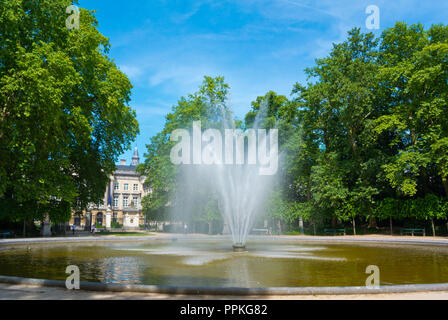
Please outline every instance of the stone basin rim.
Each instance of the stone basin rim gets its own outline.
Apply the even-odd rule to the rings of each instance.
[[[250,241],[270,241],[274,242],[281,241],[325,243],[329,244],[336,243],[349,243],[358,244],[362,243],[385,244],[398,244],[421,245],[448,246],[448,238],[439,237],[435,239],[431,237],[399,237],[393,238],[389,236],[381,237],[358,236],[354,237],[308,236],[249,236],[248,242],[250,247]],[[142,242],[157,241],[162,240],[169,241],[178,240],[205,241],[225,239],[231,239],[227,236],[215,236],[177,235],[152,236],[136,236],[132,237],[120,236],[107,236],[71,237],[37,238],[0,239],[0,247],[4,247],[10,245],[23,245],[59,243],[59,244],[68,243],[74,243],[78,244],[92,242],[98,243],[103,242],[127,242],[131,241]],[[233,245],[229,243],[229,250]]]
[[[401,285],[381,286],[378,288],[356,287],[266,287],[260,288],[228,287],[184,287],[126,284],[112,284],[88,282],[80,282],[80,291],[120,292],[170,294],[175,295],[179,294],[200,295],[223,296],[255,296],[282,295],[286,296],[291,295],[345,295],[368,294],[401,293],[448,291],[448,283]],[[0,276],[0,283],[8,284],[25,285],[41,287],[49,287],[66,288],[66,284],[64,280],[56,280],[38,279],[4,276]]]

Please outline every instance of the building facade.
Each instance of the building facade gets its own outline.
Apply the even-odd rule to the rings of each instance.
[[[118,165],[116,170],[110,178],[109,184],[107,186],[103,201],[99,204],[91,204],[82,216],[73,216],[70,222],[71,225],[75,224],[77,229],[89,229],[94,225],[108,229],[113,229],[122,228],[127,230],[138,229],[145,223],[144,215],[141,207],[142,198],[150,192],[150,188],[145,183],[146,178],[135,171],[139,163],[139,158],[138,149],[135,148],[130,166],[126,164],[126,160],[121,160],[120,165]]]

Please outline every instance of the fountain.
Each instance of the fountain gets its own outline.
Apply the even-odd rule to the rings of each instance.
[[[265,102],[256,118],[252,128],[244,130],[236,129],[235,121],[226,107],[221,107],[222,120],[220,129],[209,129],[202,132],[201,122],[194,122],[192,127],[193,141],[187,144],[186,151],[190,152],[190,143],[193,147],[193,162],[189,161],[190,153],[187,157],[189,163],[171,160],[180,165],[180,173],[177,178],[179,188],[173,202],[182,203],[176,207],[182,211],[176,215],[185,221],[197,210],[206,207],[211,195],[215,196],[219,206],[219,210],[232,237],[234,252],[242,252],[246,250],[245,245],[257,214],[263,211],[263,206],[269,195],[278,164],[278,134],[276,129],[268,131],[260,128],[267,106]],[[182,141],[179,145],[189,140],[189,136],[185,136],[185,131],[171,135],[177,138],[182,134]],[[177,146],[173,155],[177,156],[181,147]]]
[[[241,166],[243,167],[231,166],[226,167],[222,166],[215,168],[216,177],[215,186],[219,193],[221,213],[225,221],[229,228],[232,238],[234,251],[238,252],[245,251],[245,245],[257,214],[262,211],[264,202],[272,185],[272,181],[271,177],[260,176],[258,170],[257,166]]]
[[[246,247],[245,244],[239,243],[235,243],[237,244],[233,244],[233,251],[236,252],[244,252],[246,251]]]

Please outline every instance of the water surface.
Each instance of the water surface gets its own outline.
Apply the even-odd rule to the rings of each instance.
[[[88,244],[72,244],[32,245],[30,251],[26,246],[0,250],[0,275],[47,279],[66,280],[65,268],[69,265],[77,265],[80,269],[82,281],[131,284],[144,284],[176,286],[266,287],[341,286],[363,286],[367,277],[365,271],[368,265],[377,265],[380,269],[381,285],[421,284],[426,283],[448,283],[448,247],[422,245],[370,244],[335,244],[289,241],[276,241],[268,242],[254,241],[247,244],[249,252],[235,253],[231,251],[229,243],[220,241],[186,240],[176,242],[164,241],[110,242]]]

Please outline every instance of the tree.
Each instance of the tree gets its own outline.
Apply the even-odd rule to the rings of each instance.
[[[309,185],[308,199],[313,200],[324,212],[335,211],[337,217],[345,221],[349,215],[354,225],[354,216],[361,212],[367,215],[373,210],[375,198],[381,191],[377,182],[377,174],[384,152],[373,139],[373,121],[382,111],[378,104],[376,92],[377,86],[375,76],[378,70],[377,59],[377,41],[372,34],[362,34],[359,29],[353,29],[348,34],[348,39],[340,44],[336,44],[328,57],[316,60],[316,66],[307,70],[309,77],[315,79],[316,83],[310,83],[307,87],[297,84],[292,92],[298,95],[296,100],[301,108],[300,113],[303,137],[309,158],[306,171],[302,171],[303,176],[302,181]],[[355,211],[353,199],[357,199]],[[357,210],[360,206],[364,210]]]
[[[108,56],[110,45],[107,39],[97,31],[98,23],[91,11],[80,9],[80,29],[68,30],[65,23],[67,18],[66,9],[73,2],[68,0],[12,0],[0,2],[0,159],[0,216],[12,218],[9,207],[22,208],[22,218],[39,219],[48,214],[55,221],[60,215],[54,206],[55,202],[64,209],[63,219],[68,219],[67,203],[78,209],[85,208],[89,202],[98,202],[104,194],[106,182],[114,169],[117,159],[136,137],[138,128],[135,112],[128,106],[132,84]]]
[[[206,222],[208,225],[208,234],[212,234],[213,232],[213,224],[221,220],[220,210],[219,208],[218,201],[215,199],[210,199],[206,204],[204,210],[203,208],[203,213],[200,218],[200,220]]]
[[[381,220],[385,219],[389,219],[390,231],[391,235],[393,235],[393,218],[400,218],[401,216],[400,206],[400,202],[398,199],[392,198],[385,198],[380,201],[375,209],[375,213],[374,211],[375,216]]]
[[[147,152],[144,163],[138,169],[139,172],[147,177],[147,183],[151,186],[152,192],[146,197],[145,204],[145,210],[156,211],[168,207],[177,207],[182,208],[182,203],[186,198],[185,194],[188,187],[179,189],[179,184],[183,181],[178,178],[182,171],[183,167],[172,164],[170,157],[170,152],[175,143],[170,141],[170,136],[173,131],[177,129],[191,129],[193,121],[201,121],[203,127],[214,128],[223,128],[222,123],[229,118],[229,112],[225,104],[226,99],[229,86],[224,81],[224,77],[204,77],[204,81],[197,92],[186,97],[181,97],[176,106],[174,106],[171,113],[166,116],[166,121],[163,130],[151,139],[151,143],[147,145]],[[178,193],[177,190],[185,190]],[[199,190],[194,190],[199,194]]]
[[[270,91],[264,96],[260,96],[256,98],[256,100],[251,103],[252,107],[251,111],[248,112],[245,117],[245,127],[251,127],[264,128],[268,129],[276,127],[279,119],[282,115],[282,110],[288,101],[286,97],[282,95],[277,95],[274,91]],[[262,123],[255,123],[258,117]]]
[[[431,190],[431,176],[435,173],[443,185],[446,197],[448,194],[447,167],[448,135],[448,95],[447,86],[448,30],[446,26],[436,25],[425,31],[422,25],[418,24],[409,26],[404,23],[397,23],[394,28],[387,29],[382,36],[381,55],[380,61],[382,66],[379,77],[388,99],[388,112],[376,120],[376,132],[381,133],[388,132],[395,137],[394,143],[401,149],[391,160],[383,166],[390,184],[404,195],[413,196],[419,192],[423,195],[439,191]]]

